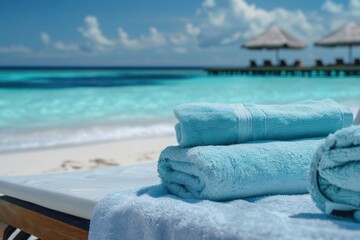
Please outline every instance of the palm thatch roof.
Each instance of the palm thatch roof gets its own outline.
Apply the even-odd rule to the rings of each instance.
[[[353,46],[360,45],[360,27],[357,23],[350,21],[338,29],[325,36],[319,40],[314,44],[317,46],[327,47],[348,46]]]
[[[306,44],[301,41],[285,31],[279,27],[273,27],[256,37],[246,42],[242,45],[243,48],[254,49],[302,49],[306,47]]]

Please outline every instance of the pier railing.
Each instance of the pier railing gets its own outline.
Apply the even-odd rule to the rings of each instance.
[[[266,67],[217,67],[205,68],[204,70],[208,73],[212,75],[246,75],[255,76],[259,75],[280,76],[360,76],[360,66],[345,65],[343,66],[332,66],[310,67],[284,67],[280,66]]]

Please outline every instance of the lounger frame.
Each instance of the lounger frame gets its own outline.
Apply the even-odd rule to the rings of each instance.
[[[42,239],[65,239],[63,240],[72,239],[87,239],[90,220],[85,219],[74,216],[49,209],[44,207],[7,196],[0,196],[0,239],[3,239],[3,234],[8,224],[9,225],[20,229],[23,231]]]

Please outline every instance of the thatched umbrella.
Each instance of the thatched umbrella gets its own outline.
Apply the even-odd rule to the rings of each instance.
[[[279,49],[302,49],[306,47],[306,44],[296,38],[282,29],[278,27],[272,27],[263,33],[250,40],[246,42],[242,45],[243,48],[252,49],[263,49],[276,50],[276,59],[279,63]]]
[[[315,43],[315,46],[328,47],[347,46],[349,50],[348,53],[348,60],[350,64],[352,61],[352,46],[359,46],[360,44],[360,27],[357,23],[350,21],[344,25],[340,28],[332,32],[319,40]]]

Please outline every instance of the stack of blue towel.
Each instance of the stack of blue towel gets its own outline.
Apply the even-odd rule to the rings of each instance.
[[[351,110],[331,100],[322,101],[308,101],[285,105],[270,105],[238,104],[234,105],[204,104],[188,104],[176,108],[175,113],[179,121],[175,128],[179,145],[166,148],[161,154],[158,163],[158,172],[163,184],[139,189],[132,189],[108,195],[95,208],[91,222],[89,239],[276,239],[335,239],[359,239],[359,226],[351,222],[329,221],[326,216],[319,219],[320,213],[308,194],[294,196],[289,194],[307,193],[307,180],[311,164],[311,177],[310,192],[317,205],[323,211],[333,210],[351,213],[354,217],[360,219],[360,177],[360,127],[349,127],[352,123],[353,118]],[[339,131],[324,141],[324,136]],[[264,197],[269,194],[285,194]]]
[[[323,141],[323,137],[340,129],[351,125],[353,121],[353,116],[350,109],[328,99],[320,101],[307,101],[284,105],[228,104],[186,104],[175,108],[175,114],[179,121],[175,128],[179,145],[166,148],[161,154],[158,164],[158,172],[163,184],[168,188],[171,193],[184,198],[196,198],[222,201],[269,194],[295,194],[308,192],[306,187],[308,172],[312,156]]]

